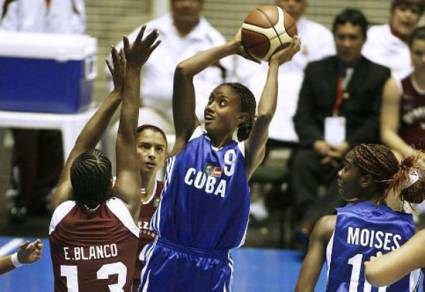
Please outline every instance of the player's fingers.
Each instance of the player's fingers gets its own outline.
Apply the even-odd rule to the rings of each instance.
[[[114,71],[113,73],[113,69],[108,59],[105,59],[106,64],[110,73],[113,75]]]
[[[128,52],[130,46],[129,41],[127,37],[128,36],[123,36],[123,42],[124,48],[124,52]]]
[[[136,38],[135,43],[139,43],[142,39],[145,31],[146,29],[146,25],[143,25],[140,30]]]
[[[155,44],[151,46],[149,53],[149,55],[160,45],[161,41],[162,40],[157,40],[159,41],[155,42]]]
[[[149,35],[145,38],[144,42],[146,42],[148,44],[153,44],[155,42],[159,35],[157,30],[153,30],[153,31],[149,33]]]
[[[27,249],[30,244],[30,242],[28,241],[26,241],[18,248],[23,249]]]

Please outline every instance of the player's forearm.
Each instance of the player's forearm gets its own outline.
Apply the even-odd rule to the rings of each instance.
[[[258,118],[264,118],[270,121],[275,113],[277,104],[278,80],[278,71],[279,65],[275,64],[270,64],[265,85],[259,102],[258,109]]]
[[[129,66],[125,80],[125,83],[123,91],[123,97],[118,134],[130,137],[134,136],[134,132],[137,126],[139,109],[140,99],[140,68]]]
[[[178,74],[182,74],[186,76],[193,76],[197,74],[220,59],[233,54],[236,54],[240,45],[240,41],[232,41],[223,45],[212,48],[201,52],[181,62],[177,65],[176,70]]]

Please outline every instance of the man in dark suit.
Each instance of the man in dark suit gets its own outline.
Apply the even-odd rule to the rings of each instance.
[[[354,9],[346,9],[336,16],[333,26],[333,30],[337,54],[319,61],[310,63],[305,70],[305,75],[299,98],[297,110],[294,119],[295,127],[301,143],[292,158],[292,167],[290,185],[297,204],[302,212],[298,235],[308,235],[316,220],[323,215],[332,213],[335,207],[343,203],[338,193],[337,182],[337,174],[342,165],[343,159],[348,150],[359,143],[379,143],[379,114],[383,90],[390,77],[390,70],[365,58],[361,54],[361,50],[366,38],[367,20],[361,11]],[[325,186],[325,192],[321,194],[324,198],[319,199],[319,185]]]

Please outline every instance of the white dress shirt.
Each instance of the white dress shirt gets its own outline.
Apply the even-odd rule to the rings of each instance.
[[[0,30],[23,32],[56,33],[73,34],[82,34],[85,30],[86,21],[84,0],[52,0],[48,8],[45,0],[16,0],[9,4],[7,13],[0,23]]]
[[[392,34],[389,24],[373,26],[368,30],[367,36],[367,40],[362,50],[362,54],[367,58],[372,61],[387,67],[391,69],[392,75],[395,79],[400,80],[402,79],[412,72],[411,60],[410,55],[410,51],[407,44]]]

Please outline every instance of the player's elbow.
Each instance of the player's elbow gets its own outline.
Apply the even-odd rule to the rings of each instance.
[[[186,61],[182,61],[177,65],[175,69],[174,78],[182,78],[190,76],[189,70],[189,66],[188,66]]]
[[[379,268],[376,264],[372,263],[369,262],[365,267],[365,276],[368,282],[374,286],[378,287],[386,284],[383,280],[382,273],[379,272]]]

